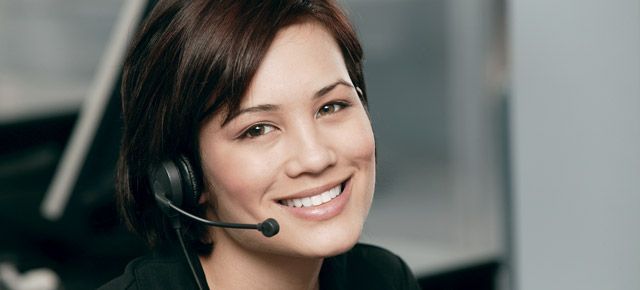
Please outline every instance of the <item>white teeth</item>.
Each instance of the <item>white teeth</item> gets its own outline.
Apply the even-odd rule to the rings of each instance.
[[[312,205],[312,203],[311,198],[307,197],[303,198],[301,200],[304,207],[308,207]]]
[[[321,203],[325,203],[331,200],[331,193],[327,194],[322,194],[321,197],[320,195]]]
[[[322,198],[321,200],[320,196],[312,196],[311,199],[314,206],[316,206],[322,204]]]
[[[314,196],[294,199],[282,200],[279,202],[282,204],[291,207],[304,207],[317,206],[325,203],[335,198],[341,194],[342,187],[343,186],[339,185],[327,191],[320,194]]]
[[[341,185],[340,187],[336,187],[331,190],[330,193],[331,194],[330,198],[332,199],[338,196],[341,192]]]

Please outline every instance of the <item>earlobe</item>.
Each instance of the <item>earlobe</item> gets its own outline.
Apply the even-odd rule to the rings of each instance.
[[[198,205],[204,205],[208,200],[209,192],[205,190],[204,189],[201,193],[199,198],[197,202],[198,202]]]

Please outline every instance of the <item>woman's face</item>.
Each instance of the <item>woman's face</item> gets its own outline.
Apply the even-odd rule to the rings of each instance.
[[[280,233],[271,238],[266,238],[258,231],[213,228],[213,239],[216,247],[229,242],[241,250],[299,257],[323,257],[337,254],[347,250],[357,242],[372,201],[375,179],[375,150],[374,137],[368,116],[349,77],[342,55],[335,40],[320,24],[304,23],[290,26],[280,31],[269,49],[241,103],[239,114],[235,115],[225,124],[223,114],[218,114],[204,125],[200,134],[200,146],[204,177],[208,186],[204,196],[210,204],[216,204],[215,210],[208,211],[211,218],[229,222],[257,223],[269,218],[275,218],[280,224]]]

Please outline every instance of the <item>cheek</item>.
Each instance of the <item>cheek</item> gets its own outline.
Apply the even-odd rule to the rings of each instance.
[[[354,125],[344,140],[343,149],[343,153],[354,167],[358,168],[361,174],[359,180],[355,186],[361,189],[363,194],[361,203],[362,217],[366,218],[371,205],[375,188],[376,170],[376,154],[375,139],[371,125],[367,116],[364,113],[361,121]]]
[[[208,152],[203,157],[203,173],[210,186],[210,190],[219,202],[223,202],[227,200],[236,201],[244,201],[255,198],[259,198],[271,179],[271,171],[273,171],[268,158],[255,158],[255,155],[250,152],[244,152],[236,148],[228,148],[217,143],[218,147],[214,150],[203,150]]]
[[[340,146],[342,152],[347,156],[355,161],[375,164],[375,140],[371,125],[367,116],[363,114],[362,116],[341,129]]]

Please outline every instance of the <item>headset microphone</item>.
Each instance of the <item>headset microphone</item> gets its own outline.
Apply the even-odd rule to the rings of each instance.
[[[275,235],[279,232],[279,225],[277,221],[273,218],[269,218],[262,222],[257,224],[248,224],[234,223],[218,222],[205,219],[198,217],[187,212],[178,207],[162,196],[156,195],[157,201],[165,205],[172,210],[182,215],[200,223],[210,226],[229,228],[242,229],[255,229],[259,231],[266,237],[271,237]],[[170,217],[170,219],[175,219],[174,217]]]
[[[162,212],[170,219],[172,226],[176,232],[177,237],[198,289],[204,289],[202,285],[207,281],[201,281],[196,273],[194,263],[189,256],[182,237],[181,226],[181,215],[203,224],[210,226],[241,229],[255,229],[259,231],[266,237],[271,237],[275,235],[279,232],[279,225],[275,219],[269,218],[262,222],[257,224],[249,224],[229,223],[212,221],[201,218],[189,213],[181,208],[183,204],[188,208],[193,208],[197,205],[200,198],[200,185],[193,169],[190,164],[189,160],[183,156],[179,156],[177,160],[173,161],[169,160],[162,163],[159,167],[149,169],[149,180],[153,194],[158,205]]]
[[[200,194],[198,183],[193,170],[188,160],[184,156],[180,156],[176,162],[172,161],[164,161],[161,166],[150,171],[150,181],[152,190],[159,207],[170,220],[174,228],[180,228],[180,215],[209,226],[240,229],[254,229],[259,231],[266,237],[271,237],[275,235],[279,232],[279,224],[275,219],[269,218],[262,222],[257,224],[252,224],[230,223],[207,220],[194,215],[184,210],[180,207],[182,203],[192,207],[197,204]]]

